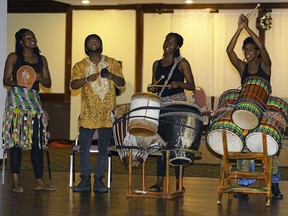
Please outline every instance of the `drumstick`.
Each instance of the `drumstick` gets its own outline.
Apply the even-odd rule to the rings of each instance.
[[[259,6],[260,8],[260,4],[258,3],[256,7],[249,13],[248,12],[246,16],[247,18],[247,19],[256,11]]]
[[[165,78],[165,76],[163,75],[154,83],[156,84],[152,84],[154,85],[158,84],[161,80]],[[151,83],[150,85],[149,83],[148,87],[153,87]],[[156,87],[155,85],[154,87]]]
[[[163,75],[159,78],[160,79],[156,81],[155,84],[158,84],[161,80],[165,78],[165,76]]]
[[[156,85],[158,84],[154,85],[156,84],[152,84],[148,86],[151,87],[169,87],[170,88],[172,86],[168,85]]]

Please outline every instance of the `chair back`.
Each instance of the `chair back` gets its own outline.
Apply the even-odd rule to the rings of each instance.
[[[206,98],[206,94],[202,87],[197,86],[194,92],[194,96],[195,102],[200,108],[202,108],[206,106],[207,106]]]

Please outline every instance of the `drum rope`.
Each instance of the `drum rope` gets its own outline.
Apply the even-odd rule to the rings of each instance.
[[[218,110],[215,111],[213,116],[216,116],[217,113],[220,113],[221,110],[221,115],[218,116],[212,119],[210,125],[211,125],[216,121],[217,121],[225,115],[230,111],[233,109],[234,105],[232,103],[231,105],[227,107],[227,108],[223,110],[224,109]]]
[[[271,124],[266,124],[270,126],[271,125],[274,125],[272,124],[274,120],[276,122],[277,122],[281,125],[279,126],[283,126],[284,129],[284,125],[275,118],[269,113],[267,115],[265,114],[266,117],[268,121],[268,123],[269,123]],[[284,132],[282,133],[278,127],[274,127],[274,128],[278,133],[280,135],[280,139],[279,143],[282,143],[282,136],[284,133]],[[275,139],[277,138],[273,136]],[[263,126],[264,128],[265,126],[265,125]]]
[[[132,109],[124,114],[123,115],[123,116],[119,118],[115,118],[114,122],[115,124],[119,122],[120,121],[122,121],[129,116],[128,119],[130,119],[138,117],[144,117],[142,116],[131,116],[130,118],[129,114],[136,111],[144,109],[146,110],[150,109],[157,110],[167,111],[171,111],[175,112],[176,111],[187,112],[195,114],[199,114],[200,116],[201,112],[199,111],[197,111],[191,112],[191,109],[177,108],[169,108],[154,106],[143,106]],[[154,120],[159,120],[153,117],[145,116],[145,118],[153,119]]]
[[[270,116],[271,117],[270,121],[272,122],[272,120],[273,120],[278,123],[284,128],[288,127],[287,126],[286,120],[285,119],[285,123],[284,123],[279,120],[278,119],[276,115],[277,114],[273,114],[269,109],[270,112],[268,112],[267,117]],[[284,118],[285,118],[281,113],[280,115]]]
[[[260,108],[265,107],[265,109],[267,109],[266,107],[266,103],[264,103],[261,99],[261,98],[256,95],[252,93],[242,93],[241,92],[240,97],[243,95],[249,95],[254,97],[259,100],[259,102],[257,101],[252,100],[254,99],[248,98],[240,98],[237,100],[242,101],[248,100],[249,102],[249,100],[254,102],[258,104],[260,105],[258,106],[262,107]]]
[[[134,109],[130,111],[129,111],[122,116],[123,117],[117,118],[116,118],[113,124],[114,125],[116,125],[124,121],[125,120],[127,120],[135,118],[144,117],[142,116],[134,116],[130,117],[129,114],[134,111],[136,110],[143,109],[147,109],[147,107],[139,107]],[[145,118],[158,121],[169,124],[174,124],[180,126],[184,126],[190,129],[197,131],[196,128],[192,127],[191,126],[177,123],[173,123],[169,121],[166,121],[161,119],[157,119],[153,117],[145,116]],[[179,109],[175,108],[173,109],[169,108],[157,107],[149,107],[150,109],[171,110],[175,111],[180,110],[178,111],[183,111],[183,109]],[[192,113],[194,113],[190,111],[192,110],[188,110],[188,109],[185,111]],[[200,134],[202,133],[198,131],[199,135]]]

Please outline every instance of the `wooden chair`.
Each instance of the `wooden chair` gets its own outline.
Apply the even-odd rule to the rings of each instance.
[[[208,127],[210,123],[211,118],[213,114],[213,109],[208,106],[206,93],[205,93],[204,89],[198,86],[197,86],[193,94],[194,99],[196,104],[200,107],[202,116],[203,116],[204,120],[204,126],[208,128]]]

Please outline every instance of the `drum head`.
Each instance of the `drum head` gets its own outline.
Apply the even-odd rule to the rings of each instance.
[[[194,154],[192,153],[190,153],[184,150],[172,150],[170,153],[170,155],[169,164],[173,166],[187,165],[193,162],[194,156]]]
[[[36,74],[33,68],[27,65],[24,65],[17,70],[16,77],[18,85],[21,86],[28,88],[26,89],[31,89],[32,86],[36,79]]]
[[[129,133],[135,136],[142,136],[147,137],[154,136],[157,132],[157,125],[151,123],[151,121],[147,121],[136,119],[134,120],[130,120],[128,125],[128,129]]]
[[[116,147],[116,149],[120,158],[124,163],[124,164],[129,165],[129,153],[131,149],[132,159],[132,167],[136,167],[140,165],[145,162],[148,157],[148,153],[143,148],[138,146],[137,144],[136,137],[128,133],[125,138],[124,137],[123,143],[115,143]]]
[[[209,132],[208,133],[207,138],[207,142],[209,146],[212,150],[218,154],[223,155],[224,153],[223,149],[222,132],[223,129],[216,129]],[[241,152],[243,149],[243,142],[241,138],[236,134],[230,131],[226,130],[227,144],[228,152]]]
[[[137,93],[132,96],[131,106],[130,107],[128,129],[129,133],[135,136],[152,136],[156,134],[157,132],[158,126],[158,122],[160,110],[160,99],[158,96],[151,93]]]
[[[232,115],[232,119],[235,124],[241,128],[246,130],[250,130],[256,128],[259,124],[259,120],[257,116],[253,113],[249,111],[245,110],[235,110]]]
[[[263,146],[262,137],[262,133],[260,132],[255,132],[248,134],[246,137],[246,145],[248,149],[252,152],[263,152]],[[268,156],[272,156],[276,154],[277,153],[279,149],[279,145],[275,139],[271,136],[267,134],[267,146]]]

